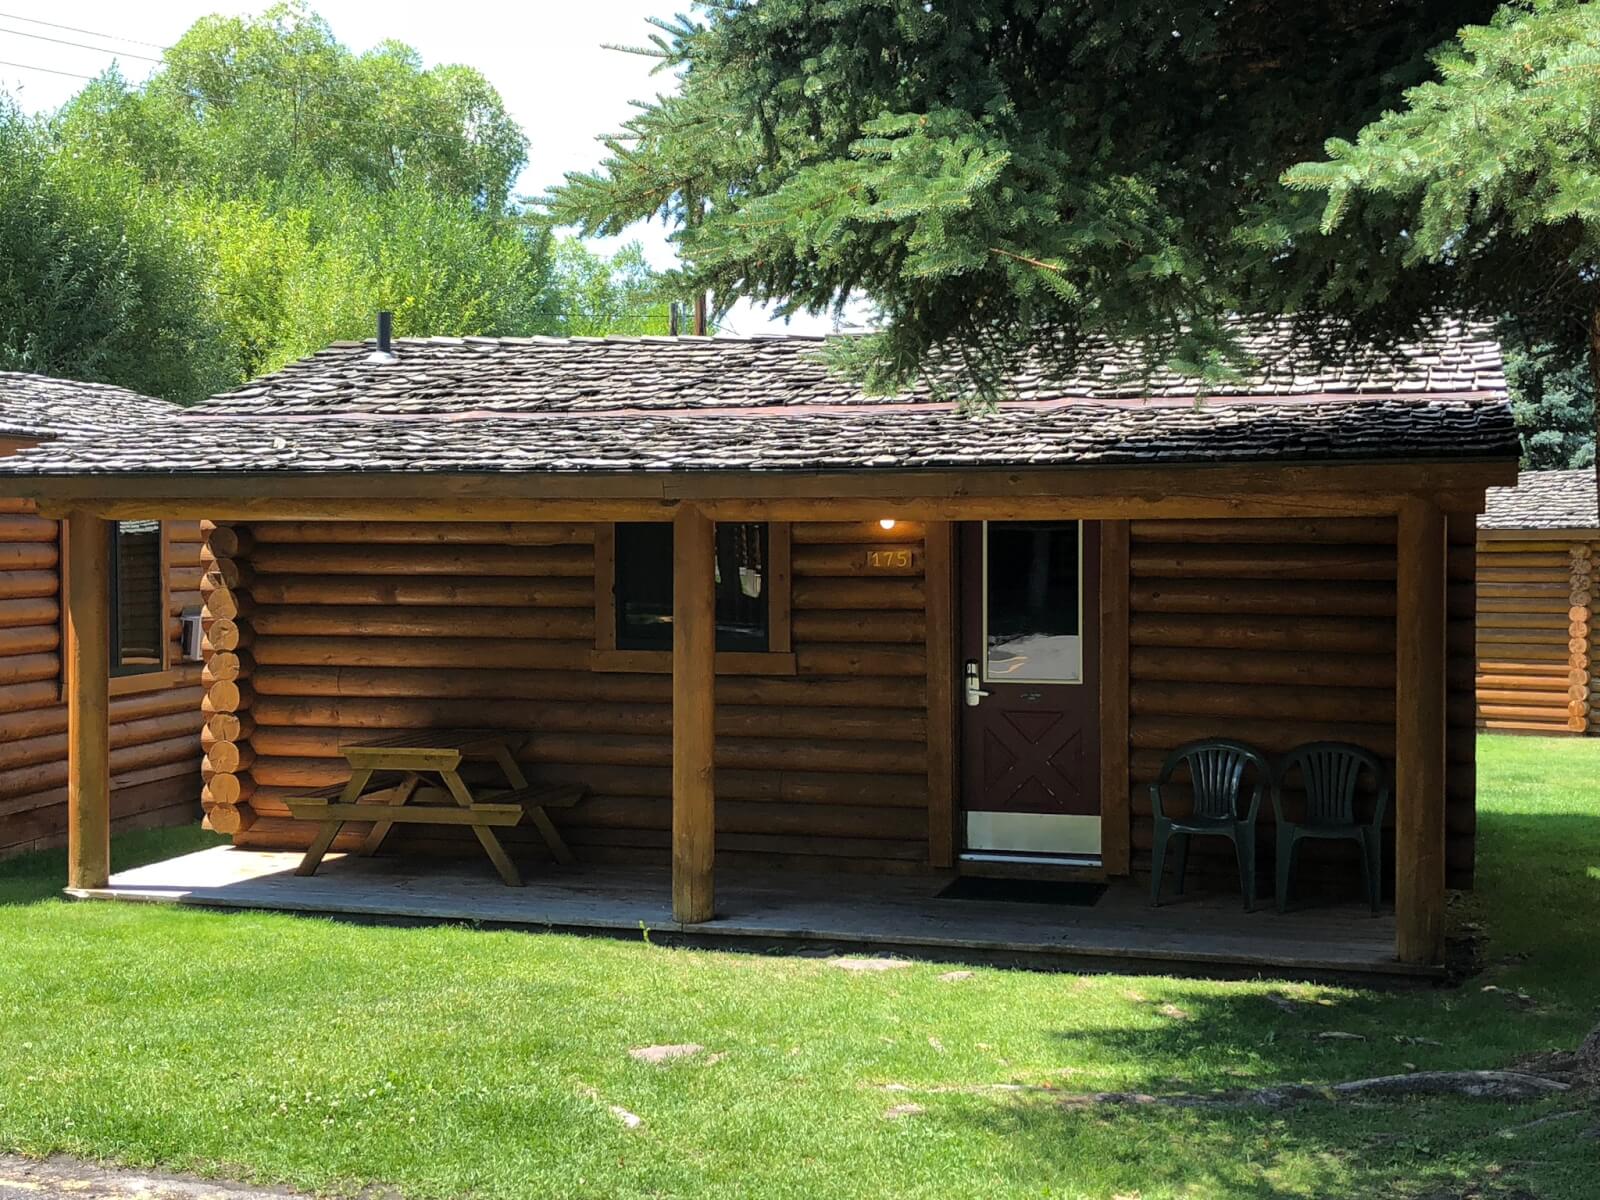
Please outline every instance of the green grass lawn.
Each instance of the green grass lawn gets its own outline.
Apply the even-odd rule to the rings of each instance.
[[[982,1091],[983,1084],[1018,1083],[1071,1091],[1226,1089],[1286,1080],[1329,1081],[1408,1069],[1505,1065],[1524,1052],[1571,1046],[1600,1016],[1600,740],[1490,739],[1481,741],[1479,886],[1465,912],[1489,931],[1488,972],[1458,989],[1390,993],[1316,986],[984,970],[952,982],[949,964],[852,974],[817,959],[758,957],[552,935],[363,927],[314,919],[60,901],[61,855],[0,864],[0,1151],[59,1152],[341,1192],[379,1184],[411,1197],[1180,1197],[1593,1197],[1600,1142],[1580,1136],[1600,1122],[1595,1108],[1523,1131],[1515,1126],[1583,1104],[1566,1098],[1517,1107],[1453,1100],[1236,1111],[1070,1109],[1046,1091]],[[187,831],[126,837],[116,848],[122,865],[186,850],[211,839]],[[630,1047],[694,1042],[703,1053],[657,1066],[632,1060]],[[627,1129],[612,1105],[643,1119]]]

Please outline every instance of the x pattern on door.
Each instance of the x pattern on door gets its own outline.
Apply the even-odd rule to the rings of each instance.
[[[988,722],[983,731],[982,779],[989,805],[998,810],[1041,812],[1081,810],[1083,802],[1080,780],[1084,779],[1085,731],[1064,713],[1039,710],[1011,710],[997,714],[1002,719]]]

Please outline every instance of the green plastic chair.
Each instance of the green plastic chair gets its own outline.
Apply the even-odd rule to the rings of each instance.
[[[1362,846],[1362,864],[1368,898],[1374,915],[1379,911],[1381,897],[1382,827],[1390,792],[1389,774],[1385,765],[1376,755],[1357,745],[1338,742],[1317,742],[1296,747],[1278,760],[1272,783],[1273,801],[1277,822],[1276,896],[1280,913],[1286,909],[1296,845],[1303,839],[1354,840]],[[1284,784],[1290,775],[1297,772],[1305,795],[1304,819],[1292,820],[1285,815]],[[1357,820],[1356,809],[1359,785],[1363,774],[1369,775],[1376,790],[1375,811],[1369,820]]]
[[[1168,755],[1156,782],[1150,785],[1155,829],[1152,856],[1152,904],[1159,906],[1167,841],[1177,837],[1177,893],[1182,895],[1191,835],[1222,836],[1233,842],[1238,860],[1245,910],[1252,911],[1255,894],[1255,823],[1262,798],[1273,776],[1266,756],[1248,744],[1224,739],[1206,739],[1183,744]],[[1168,816],[1163,800],[1163,787],[1169,784],[1180,766],[1187,766],[1194,801],[1190,814],[1180,817]],[[1247,775],[1253,771],[1254,778],[1247,788]]]

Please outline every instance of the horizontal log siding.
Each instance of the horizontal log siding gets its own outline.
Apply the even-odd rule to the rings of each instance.
[[[0,500],[0,858],[66,843],[67,719],[62,687],[61,542],[59,523],[38,516],[29,500]],[[201,531],[198,522],[169,522],[168,614],[173,686],[158,690],[114,697],[111,702],[112,821],[114,829],[180,824],[195,818],[200,750],[195,711],[201,697],[200,666],[179,662],[180,614],[185,606],[198,604]]]
[[[1595,606],[1600,597],[1594,585],[1595,572],[1600,569],[1600,544],[1555,532],[1513,537],[1478,536],[1476,721],[1478,728],[1502,732],[1556,735],[1600,732],[1591,715],[1600,693],[1592,667]]]
[[[299,847],[312,832],[288,818],[284,796],[348,777],[337,745],[353,734],[447,726],[490,726],[529,736],[519,756],[534,781],[586,784],[590,799],[552,815],[582,859],[669,862],[671,677],[588,670],[595,639],[592,528],[586,525],[299,523],[234,526],[207,589],[214,610],[209,637],[235,647],[226,674],[213,684],[207,706],[212,762],[207,804],[219,829],[235,822],[240,844]],[[875,868],[920,866],[927,857],[923,588],[920,569],[895,576],[868,576],[864,551],[868,544],[920,545],[920,527],[853,522],[793,525],[792,594],[795,677],[723,675],[717,681],[717,851],[725,861],[791,859]],[[449,848],[452,831],[398,828],[394,837]],[[543,852],[530,829],[508,831],[523,853]],[[221,608],[233,613],[218,634]]]
[[[1286,521],[1136,521],[1131,524],[1130,641],[1130,769],[1134,871],[1148,874],[1153,830],[1149,792],[1167,752],[1185,741],[1210,736],[1233,736],[1277,754],[1308,740],[1337,739],[1364,745],[1393,763],[1395,702],[1395,555],[1392,519],[1319,519]],[[1450,662],[1449,861],[1452,887],[1470,883],[1473,858],[1473,755],[1470,693],[1472,641],[1472,554],[1470,517],[1464,535],[1452,520]],[[1315,843],[1302,847],[1296,880],[1359,888],[1359,866],[1352,847]],[[1218,881],[1238,879],[1230,845],[1218,839],[1196,839],[1189,870]],[[1261,819],[1262,880],[1270,880],[1273,815],[1265,799]],[[1392,887],[1392,834],[1388,882]]]

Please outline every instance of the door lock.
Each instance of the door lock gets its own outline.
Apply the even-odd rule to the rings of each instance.
[[[991,695],[990,691],[983,689],[980,685],[980,679],[979,666],[976,660],[968,660],[965,665],[965,688],[964,692],[966,705],[970,707],[977,707],[983,699]]]

